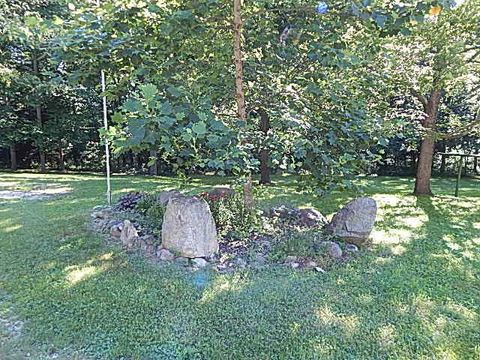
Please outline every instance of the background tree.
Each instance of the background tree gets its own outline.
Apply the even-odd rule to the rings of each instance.
[[[444,126],[445,132],[439,132],[437,125],[440,107],[446,96],[455,94],[460,92],[473,94],[479,83],[478,75],[480,48],[478,47],[479,35],[480,4],[476,1],[467,1],[463,5],[453,8],[448,4],[439,4],[431,9],[430,15],[417,21],[412,21],[407,35],[400,35],[392,37],[388,47],[391,67],[389,69],[392,81],[413,95],[421,107],[423,115],[418,118],[422,131],[422,135],[416,175],[415,194],[420,195],[431,195],[430,183],[435,143],[441,138],[464,135],[478,125],[478,119],[474,115],[469,122],[458,127],[458,122],[452,121]]]

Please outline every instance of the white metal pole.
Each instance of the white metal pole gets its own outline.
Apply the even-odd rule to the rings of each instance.
[[[108,138],[105,136],[105,144],[106,164],[107,186],[107,202],[110,207],[112,198],[111,186],[110,173],[110,154]],[[105,94],[106,88],[106,81],[105,72],[102,68],[101,73],[101,87],[102,91],[103,113],[103,120],[105,132],[109,131],[108,130],[108,118],[107,103],[107,99]],[[97,7],[100,7],[100,0],[97,0]]]
[[[110,174],[110,157],[109,142],[107,137],[105,137],[105,144],[106,164],[107,186],[107,201],[109,206],[111,205],[112,199],[111,185]],[[105,131],[108,131],[108,123],[107,100],[105,94],[102,98],[103,102],[103,118]],[[101,77],[102,93],[104,93],[106,89],[105,73],[103,69],[101,71]]]

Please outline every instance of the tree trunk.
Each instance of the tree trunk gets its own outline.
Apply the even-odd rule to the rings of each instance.
[[[154,164],[149,167],[149,171],[150,175],[154,175],[154,176],[158,175],[158,162],[159,161],[155,160]],[[157,155],[157,151],[153,150],[150,150],[149,154],[151,158],[155,158],[156,160]]]
[[[255,206],[255,202],[252,189],[253,187],[252,182],[252,178],[250,175],[247,179],[247,180],[243,186],[244,194],[244,202],[245,208],[248,212],[252,212]]]
[[[478,174],[478,159],[476,156],[474,159],[474,174]]]
[[[17,154],[15,144],[10,144],[10,167],[12,171],[16,171],[17,169]]]
[[[271,183],[269,163],[269,150],[265,148],[261,148],[259,153],[260,169],[261,176],[260,183],[263,185]],[[260,132],[261,130],[266,138],[271,127],[270,126],[269,118],[267,112],[263,109],[259,109],[260,119]]]
[[[414,195],[432,195],[431,186],[431,179],[433,158],[435,147],[435,136],[434,132],[436,124],[438,109],[440,102],[441,94],[440,90],[433,90],[426,104],[425,109],[426,116],[422,123],[422,125],[426,132],[421,144],[417,168]]]
[[[63,172],[65,171],[65,164],[64,153],[63,148],[60,148],[59,151],[59,170]]]
[[[443,175],[444,175],[446,166],[446,161],[447,155],[442,154],[441,159],[440,174]]]
[[[235,70],[235,79],[236,91],[235,95],[237,104],[237,113],[240,120],[246,121],[246,108],[243,84],[243,67],[242,44],[242,28],[243,24],[241,16],[241,12],[242,0],[234,0],[234,48]]]
[[[411,174],[416,174],[417,168],[417,153],[415,152],[411,152],[410,155],[410,164]]]
[[[134,173],[136,174],[138,172],[139,168],[139,157],[138,153],[134,153],[132,154],[133,160],[133,165]]]
[[[246,122],[247,120],[245,98],[243,84],[243,67],[242,44],[242,28],[243,24],[241,14],[242,0],[234,0],[233,12],[234,18],[234,42],[235,76],[235,95],[237,106],[237,114],[240,120]],[[244,186],[244,204],[247,210],[248,211],[252,212],[254,208],[254,199],[252,189],[252,177],[250,173]]]
[[[45,172],[46,170],[46,157],[45,152],[43,148],[43,139],[40,139],[38,145],[37,143],[39,153],[40,167],[40,172]],[[41,105],[39,104],[35,106],[36,116],[37,125],[38,125],[40,130],[41,130],[43,126],[42,117]],[[33,64],[33,72],[38,75],[39,73],[39,64],[35,54],[34,53],[32,62]]]
[[[40,164],[39,171],[43,173],[44,172],[46,172],[46,155],[44,150],[39,150],[39,154]]]
[[[441,157],[441,163],[439,171],[442,176],[445,172],[447,155],[442,154]],[[440,151],[444,153],[446,153],[446,146],[444,141],[442,141],[440,145]]]

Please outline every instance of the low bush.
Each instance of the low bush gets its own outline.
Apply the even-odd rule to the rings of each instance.
[[[120,211],[130,211],[135,210],[135,209],[140,201],[142,200],[145,195],[145,193],[141,192],[130,192],[120,197],[115,207],[115,210]]]
[[[161,229],[162,224],[165,211],[165,206],[161,204],[158,198],[158,194],[144,194],[140,201],[136,204],[135,210],[140,213],[144,216],[149,226],[154,229]]]
[[[206,192],[199,194],[208,204],[220,235],[233,238],[243,237],[258,229],[260,222],[259,212],[255,209],[251,212],[246,208],[243,197],[243,193],[240,189],[236,189],[236,191],[229,193],[214,194]]]

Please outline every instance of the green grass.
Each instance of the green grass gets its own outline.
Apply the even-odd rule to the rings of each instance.
[[[21,174],[0,173],[0,187],[26,188],[35,183],[54,183],[73,187],[70,195],[47,201],[0,200],[0,359],[198,359],[480,359],[480,180],[462,180],[460,199],[452,197],[454,182],[449,179],[434,180],[433,187],[436,197],[418,199],[410,195],[413,185],[412,180],[405,178],[363,178],[358,181],[379,203],[380,209],[371,247],[362,251],[362,256],[351,263],[335,266],[327,273],[299,272],[277,267],[260,271],[221,275],[210,273],[191,273],[175,267],[156,267],[138,256],[125,254],[119,247],[105,244],[102,238],[88,231],[86,225],[91,207],[104,201],[104,180],[98,176]],[[278,177],[274,186],[259,191],[260,205],[287,203],[298,206],[315,206],[328,216],[357,193],[336,193],[321,199],[296,191],[294,177]],[[169,178],[114,177],[115,198],[125,191],[176,188],[182,183]],[[200,190],[221,182],[219,178],[195,178],[190,187]],[[24,323],[19,335],[15,335],[6,329],[16,318]]]

